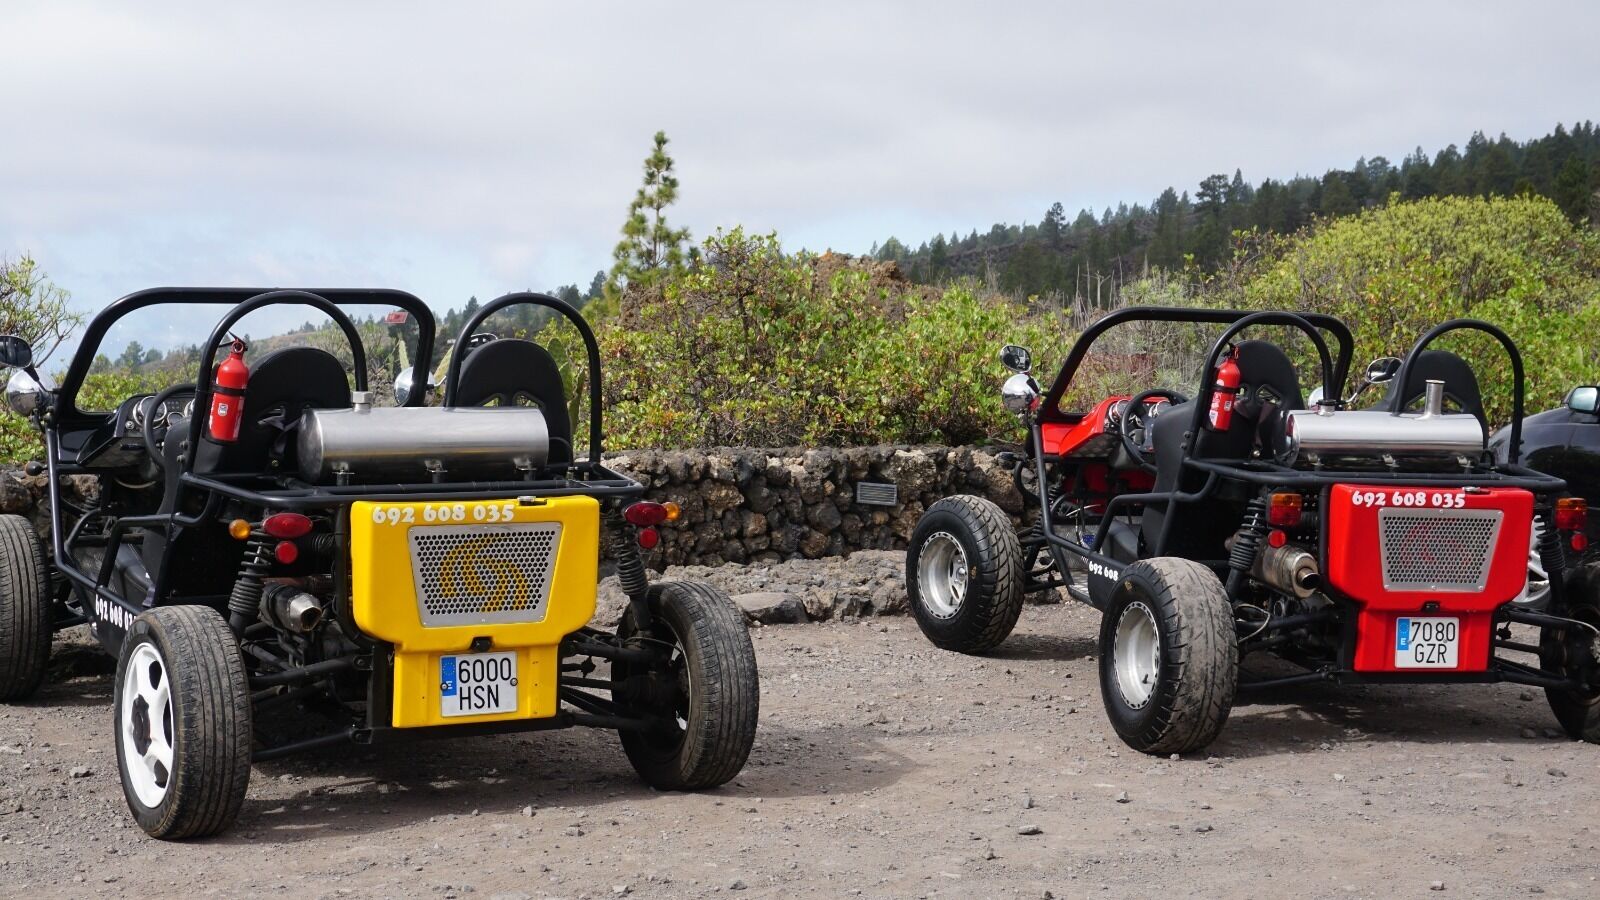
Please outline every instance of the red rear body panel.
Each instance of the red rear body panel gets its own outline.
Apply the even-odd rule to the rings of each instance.
[[[1398,620],[1403,617],[1436,616],[1459,618],[1461,635],[1457,665],[1452,669],[1427,669],[1431,673],[1486,671],[1491,651],[1494,610],[1518,595],[1525,585],[1534,499],[1529,491],[1510,488],[1452,488],[1417,486],[1334,485],[1329,492],[1326,519],[1328,585],[1360,606],[1353,668],[1359,672],[1413,672],[1394,664]]]

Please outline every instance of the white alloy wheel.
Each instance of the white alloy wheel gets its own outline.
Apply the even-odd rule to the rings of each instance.
[[[151,809],[159,806],[166,796],[174,768],[174,746],[170,680],[165,662],[155,645],[147,642],[136,647],[126,668],[119,714],[118,740],[123,743],[123,757],[129,782],[140,802]]]

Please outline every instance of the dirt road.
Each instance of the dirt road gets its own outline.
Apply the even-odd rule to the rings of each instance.
[[[578,731],[419,744],[357,754],[304,757],[258,766],[238,829],[219,839],[170,845],[144,838],[124,811],[109,732],[111,680],[104,672],[55,681],[29,706],[0,708],[0,896],[574,897],[1435,897],[1600,897],[1600,748],[1556,738],[1543,697],[1516,687],[1310,689],[1242,705],[1209,754],[1176,760],[1144,757],[1119,744],[1101,712],[1095,673],[1092,611],[1070,606],[1031,607],[1000,655],[979,659],[935,651],[906,617],[762,628],[753,632],[763,680],[761,729],[752,762],[736,783],[706,795],[658,795],[638,785],[612,734]]]

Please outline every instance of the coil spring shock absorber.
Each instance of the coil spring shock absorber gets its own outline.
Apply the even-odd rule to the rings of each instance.
[[[270,536],[253,528],[245,545],[242,562],[228,601],[230,628],[239,635],[259,616],[259,606],[264,588],[263,580],[270,570]]]
[[[1539,522],[1537,548],[1547,578],[1552,588],[1552,599],[1560,596],[1559,585],[1565,569],[1565,553],[1552,511],[1548,508],[1540,510],[1538,517]]]
[[[649,585],[643,560],[636,541],[630,539],[627,531],[628,526],[622,515],[620,507],[614,506],[606,512],[603,530],[608,549],[616,563],[620,587],[629,599],[635,622],[641,632],[649,631],[651,624],[647,600]]]
[[[1252,567],[1258,554],[1261,539],[1267,530],[1266,512],[1267,502],[1263,496],[1257,496],[1248,502],[1239,531],[1235,535],[1229,554],[1229,569],[1228,590],[1231,595],[1236,591],[1245,575]]]

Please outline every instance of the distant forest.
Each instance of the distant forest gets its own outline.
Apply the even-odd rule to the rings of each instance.
[[[1001,290],[1018,295],[1050,296],[1093,305],[1112,305],[1121,284],[1148,268],[1213,270],[1230,256],[1232,232],[1253,229],[1282,233],[1295,232],[1318,217],[1338,217],[1385,203],[1393,193],[1407,200],[1438,196],[1539,194],[1551,198],[1572,221],[1600,219],[1600,128],[1586,120],[1569,130],[1558,124],[1551,134],[1519,144],[1502,134],[1494,141],[1477,131],[1461,150],[1453,144],[1431,156],[1420,147],[1396,165],[1383,156],[1359,159],[1352,168],[1331,170],[1321,177],[1300,176],[1251,184],[1237,168],[1232,175],[1214,174],[1201,181],[1193,194],[1168,187],[1149,205],[1123,203],[1098,213],[1086,208],[1069,221],[1062,203],[1053,204],[1038,223],[995,224],[983,233],[936,235],[913,248],[892,237],[870,248],[872,257],[898,262],[907,276],[918,283],[938,283],[961,277],[992,279]]]

